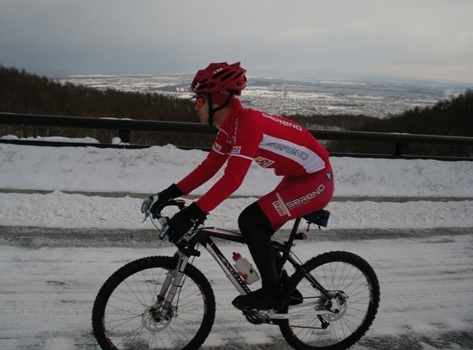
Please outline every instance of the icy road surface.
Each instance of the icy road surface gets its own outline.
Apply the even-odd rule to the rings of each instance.
[[[0,348],[6,350],[55,350],[98,349],[91,331],[91,310],[96,293],[108,276],[125,263],[144,256],[173,254],[174,249],[152,238],[153,231],[119,230],[108,232],[98,230],[0,227],[0,302],[2,306],[0,317]],[[473,349],[473,236],[468,228],[455,229],[411,230],[349,230],[315,231],[308,241],[298,243],[295,250],[304,261],[313,255],[332,250],[346,250],[359,254],[372,264],[379,278],[381,289],[381,303],[377,318],[366,336],[352,350],[424,349]],[[230,303],[236,295],[234,288],[206,252],[194,262],[208,277],[216,293],[217,311],[214,327],[202,349],[290,349],[275,326],[250,324]],[[220,247],[227,255],[236,250],[249,257],[244,247],[227,244]]]

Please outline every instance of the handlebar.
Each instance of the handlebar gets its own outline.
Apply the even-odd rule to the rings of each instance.
[[[162,215],[162,212],[164,208],[172,206],[177,206],[179,210],[185,209],[185,200],[178,198],[176,199],[172,199],[167,202],[158,208],[156,212],[151,215],[151,220],[154,226],[160,231],[159,238],[164,240],[165,236],[165,232],[164,228],[168,225],[167,224],[169,217]],[[200,256],[200,252],[195,249],[193,244],[189,245],[187,240],[183,239],[178,243],[176,245],[180,252],[184,253],[187,256]],[[154,222],[153,219],[157,220],[160,223],[161,227],[160,229]]]
[[[178,198],[176,199],[172,199],[167,202],[159,207],[158,206],[158,210],[152,215],[154,215],[158,218],[162,218],[163,217],[161,214],[162,210],[166,207],[171,206],[177,206],[181,211],[184,207],[185,209],[185,201],[182,199]]]

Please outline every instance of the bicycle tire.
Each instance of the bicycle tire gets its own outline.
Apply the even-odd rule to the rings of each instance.
[[[156,299],[167,273],[175,268],[177,262],[176,258],[162,256],[155,256],[136,260],[125,265],[109,277],[100,290],[94,303],[92,314],[92,323],[94,335],[98,343],[103,350],[154,349],[178,349],[193,350],[197,349],[204,343],[212,328],[215,316],[215,297],[210,284],[205,276],[193,265],[187,264],[184,271],[185,277],[179,292],[175,296],[172,303],[173,307],[168,319],[158,322],[152,318],[150,308],[156,304]]]
[[[380,291],[378,279],[372,267],[362,258],[352,253],[340,251],[335,251],[322,254],[307,261],[303,266],[306,271],[315,277],[317,281],[330,292],[343,291],[348,297],[338,313],[327,311],[327,314],[322,316],[327,323],[323,324],[317,315],[308,316],[315,307],[319,310],[326,308],[323,295],[308,281],[302,272],[295,272],[287,289],[287,295],[292,295],[296,289],[302,293],[304,302],[297,309],[301,316],[295,316],[278,323],[282,334],[288,343],[297,350],[336,350],[347,349],[356,343],[367,331],[375,319],[380,299]]]

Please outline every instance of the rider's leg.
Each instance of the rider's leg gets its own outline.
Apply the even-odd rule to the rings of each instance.
[[[271,227],[270,222],[257,203],[254,203],[249,206],[240,214],[238,222],[240,230],[244,236],[250,252],[262,278],[262,289],[244,296],[237,297],[233,302],[236,307],[242,309],[270,309],[280,306],[282,299],[281,285],[279,279],[279,271],[276,256],[279,255],[274,249],[270,238],[274,231]]]
[[[282,271],[282,261],[280,253],[274,250],[272,243],[269,239],[274,232],[268,220],[256,202],[245,209],[239,217],[239,222],[240,230],[244,233],[249,249],[261,275],[263,287],[262,289],[246,296],[240,296],[235,299],[233,303],[238,309],[268,309],[281,306],[282,301],[282,287],[288,282],[289,278],[286,271]],[[302,294],[297,289],[290,298],[290,305],[300,304],[303,300]],[[274,259],[270,258],[274,255]]]
[[[332,197],[334,188],[331,168],[328,167],[319,173],[293,178],[284,178],[280,184],[272,191],[248,207],[240,214],[239,223],[240,230],[245,237],[255,263],[261,274],[263,286],[262,292],[258,291],[258,295],[251,293],[244,297],[237,297],[233,303],[236,307],[246,304],[258,309],[258,305],[252,301],[261,300],[267,306],[275,302],[282,293],[279,278],[280,270],[277,256],[271,241],[271,235],[286,222],[324,207]],[[264,299],[266,294],[272,296]]]
[[[263,287],[269,289],[278,283],[279,279],[278,266],[276,259],[277,252],[275,251],[271,241],[271,237],[274,231],[271,227],[271,223],[261,209],[257,202],[255,202],[242,211],[239,217],[238,223],[240,231],[244,236],[249,249],[255,263],[261,275]]]

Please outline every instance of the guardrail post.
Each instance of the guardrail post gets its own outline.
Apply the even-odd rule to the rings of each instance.
[[[119,137],[123,143],[131,143],[130,141],[130,137],[131,133],[129,129],[120,129],[119,132]]]
[[[409,144],[407,143],[396,143],[394,154],[394,156],[398,157],[399,156],[403,155],[407,155],[408,153]]]

